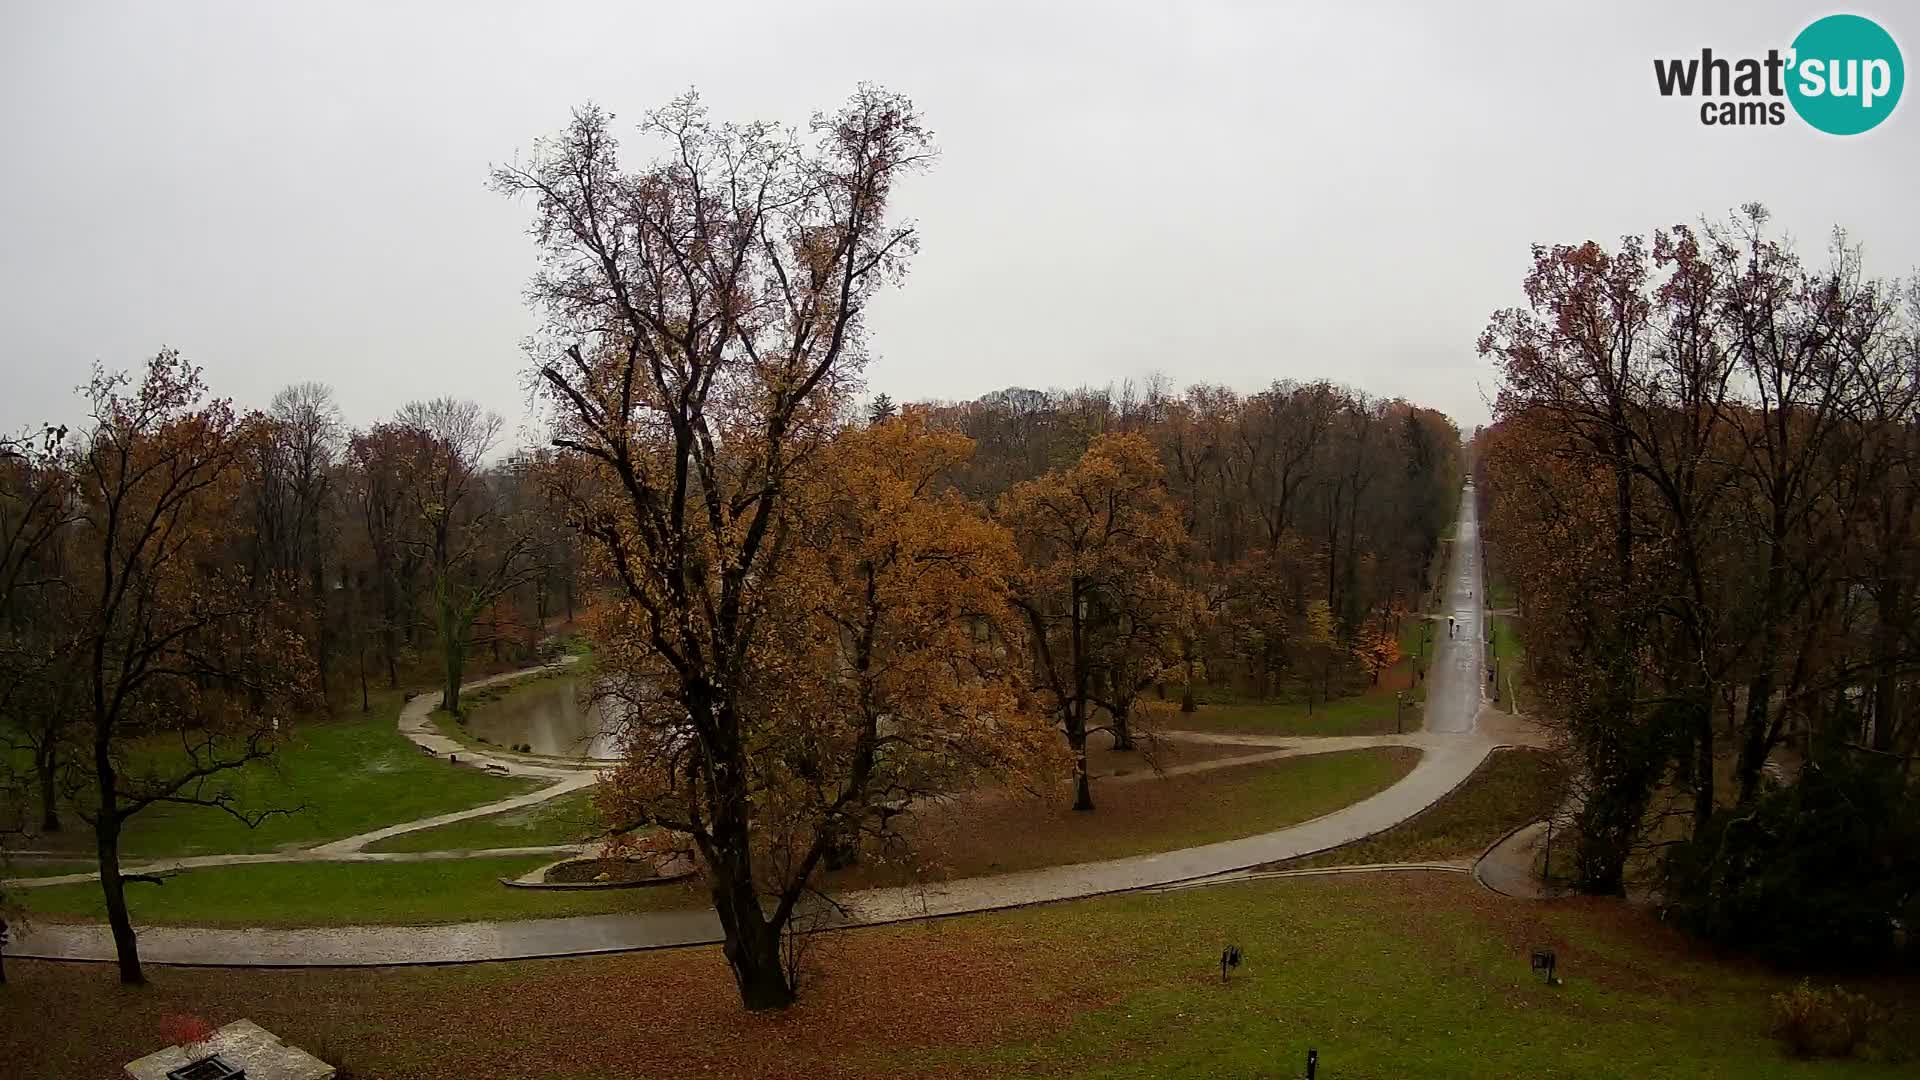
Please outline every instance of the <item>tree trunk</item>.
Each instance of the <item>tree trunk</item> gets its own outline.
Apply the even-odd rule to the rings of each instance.
[[[1133,751],[1134,744],[1130,729],[1130,701],[1121,676],[1116,670],[1109,668],[1106,674],[1110,702],[1114,702],[1111,718],[1111,729],[1114,751]]]
[[[1715,765],[1714,758],[1715,740],[1712,722],[1711,689],[1703,691],[1705,701],[1697,705],[1694,720],[1695,749],[1693,835],[1697,837],[1703,835],[1711,820],[1715,807]]]
[[[1083,723],[1075,730],[1069,732],[1069,741],[1074,757],[1075,798],[1072,808],[1076,811],[1091,811],[1095,808],[1091,797],[1085,732]]]
[[[120,823],[114,810],[109,806],[104,806],[96,830],[100,875],[111,933],[115,944],[120,980],[123,985],[141,985],[146,982],[139,957],[137,941],[125,901],[125,884],[121,876],[118,849]],[[102,800],[110,803],[113,795],[107,794]]]
[[[390,689],[396,689],[400,686],[397,669],[397,656],[398,646],[396,628],[399,615],[396,587],[389,570],[385,569],[384,564],[377,571],[381,579],[382,627],[382,645]]]
[[[1874,684],[1870,747],[1886,754],[1894,751],[1894,734],[1900,722],[1898,681],[1896,675],[1899,629],[1888,616],[1888,609],[1896,605],[1889,598],[1897,592],[1891,584],[1883,582],[1879,591],[1881,599],[1875,635],[1875,661],[1879,671]]]
[[[448,588],[445,582],[437,582],[436,609],[439,635],[442,646],[445,685],[442,708],[451,715],[459,717],[459,697],[466,647],[466,634],[472,623],[460,617],[452,607],[451,600],[442,590]]]
[[[1768,736],[1770,704],[1773,693],[1773,672],[1771,666],[1777,658],[1776,634],[1768,633],[1759,657],[1760,669],[1748,685],[1745,716],[1739,738],[1735,777],[1737,782],[1739,805],[1746,806],[1758,792],[1760,780],[1769,751]]]
[[[761,907],[753,881],[750,861],[742,854],[748,841],[743,827],[736,838],[716,838],[714,857],[709,859],[713,880],[711,891],[714,907],[724,930],[723,950],[736,981],[742,1004],[751,1011],[785,1008],[792,1003],[796,995],[782,964],[779,928],[772,925]]]
[[[1197,708],[1194,691],[1195,665],[1195,660],[1190,654],[1185,661],[1185,675],[1180,708],[1181,713],[1194,713]]]
[[[445,679],[442,708],[451,715],[460,716],[460,692],[464,658],[461,650],[450,641],[444,651]]]
[[[824,866],[829,871],[840,870],[858,864],[860,856],[860,846],[857,840],[857,836],[851,835],[845,830],[835,832],[828,840],[823,856]]]
[[[42,808],[41,832],[52,833],[61,831],[62,827],[58,812],[56,776],[58,759],[56,750],[51,746],[51,733],[49,733],[49,745],[36,754],[36,769],[38,776]]]
[[[1760,639],[1754,666],[1754,676],[1749,683],[1743,728],[1739,738],[1735,777],[1737,783],[1739,804],[1745,807],[1758,792],[1763,768],[1771,746],[1771,713],[1775,673],[1780,651],[1781,625],[1786,617],[1781,600],[1786,587],[1784,559],[1778,540],[1787,534],[1784,511],[1776,508],[1768,538],[1774,541],[1767,546],[1767,568],[1764,580],[1765,602],[1759,631]]]

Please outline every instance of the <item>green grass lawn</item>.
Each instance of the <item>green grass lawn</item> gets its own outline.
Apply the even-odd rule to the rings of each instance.
[[[1709,960],[1643,914],[1606,901],[1532,906],[1491,897],[1464,878],[1393,876],[1225,887],[1188,895],[1130,896],[1089,905],[1072,923],[1031,913],[1012,920],[1042,950],[1071,950],[1089,935],[1123,936],[1133,947],[1118,951],[1133,984],[1050,1039],[952,1056],[951,1064],[1007,1065],[1015,1073],[1125,1078],[1301,1075],[1309,1047],[1319,1051],[1319,1076],[1347,1079],[1421,1077],[1562,1077],[1763,1078],[1817,1076],[1911,1077],[1912,1065],[1820,1064],[1788,1060],[1767,1036],[1769,996],[1790,980]],[[1216,950],[1198,948],[1194,931],[1205,927],[1214,938],[1240,943],[1246,960],[1233,984],[1220,984]],[[1565,985],[1548,987],[1529,971],[1528,952],[1537,946],[1555,949]],[[1906,1022],[1913,1022],[1911,993],[1895,989],[1907,1006]]]
[[[398,694],[379,697],[370,715],[354,709],[340,719],[301,725],[271,761],[256,763],[216,779],[217,784],[230,783],[246,810],[285,808],[295,812],[273,815],[254,828],[211,808],[156,804],[132,817],[123,838],[122,855],[132,858],[197,854],[274,851],[346,837],[388,825],[483,804],[532,790],[538,784],[523,778],[505,778],[451,765],[423,754],[397,732]],[[91,851],[93,834],[74,816],[64,832],[37,839],[36,846],[67,846]]]
[[[1498,660],[1500,680],[1500,696],[1495,706],[1506,712],[1525,711],[1528,694],[1524,675],[1525,654],[1519,634],[1517,617],[1496,614],[1490,619],[1493,638],[1491,653]]]
[[[449,859],[409,863],[280,863],[193,870],[167,879],[163,885],[129,884],[127,892],[135,923],[217,926],[326,926],[360,924],[430,924],[486,919],[517,919],[589,914],[688,905],[698,899],[682,887],[594,891],[512,890],[497,879],[516,876],[552,860],[544,855],[498,858]],[[99,885],[93,882],[20,891],[33,917],[98,922],[106,919]]]
[[[1095,812],[1075,813],[1062,799],[1000,798],[930,807],[905,826],[936,878],[996,873],[1163,851],[1249,835],[1306,820],[1351,804],[1399,781],[1418,760],[1418,751],[1396,747],[1346,751],[1125,783],[1095,783]],[[220,926],[316,926],[527,918],[705,903],[699,895],[674,887],[601,893],[555,893],[507,889],[496,881],[551,860],[537,855],[394,864],[355,862],[268,864],[193,870],[158,885],[128,887],[136,922]],[[93,921],[105,919],[98,884],[82,883],[21,892],[30,910],[44,918]],[[479,819],[442,828],[463,832],[416,841],[417,848],[479,848],[488,837],[535,843],[509,823]],[[904,883],[918,876],[898,863],[867,863],[827,879],[833,889]],[[551,814],[534,815],[529,830],[552,830],[571,813],[588,811],[581,792],[561,798]]]
[[[1475,857],[1513,828],[1543,818],[1556,809],[1564,795],[1565,778],[1549,752],[1531,748],[1497,750],[1461,786],[1417,816],[1376,835],[1342,847],[1274,865],[1271,870],[1399,862],[1439,861]]]
[[[1488,586],[1489,606],[1496,609],[1505,609],[1514,608],[1517,604],[1517,594],[1511,585],[1495,571],[1490,569]]]
[[[529,1062],[568,1078],[745,1076],[771,1080],[830,1077],[1299,1077],[1308,1047],[1318,1049],[1322,1080],[1676,1078],[1683,1080],[1888,1080],[1916,1075],[1913,1062],[1796,1062],[1768,1038],[1769,997],[1795,980],[1706,954],[1646,913],[1609,900],[1532,903],[1497,897],[1454,875],[1391,874],[1260,882],[1163,894],[1138,894],[828,935],[815,940],[800,1003],[779,1015],[744,1013],[718,948],[445,967],[339,970],[149,969],[150,987],[120,989],[109,966],[14,961],[0,993],[0,1057],[21,1080],[113,1075],[120,1064],[155,1048],[161,1017],[186,1013],[221,1024],[243,1016],[362,1075],[427,1080],[529,1074]],[[1889,1053],[1905,1053],[1898,1033],[1920,1031],[1912,982],[1853,982],[1896,1011],[1881,1035]],[[1547,988],[1528,968],[1530,949],[1555,949],[1565,985]],[[1241,945],[1245,962],[1223,985],[1217,959],[1224,943]]]
[[[1396,703],[1393,691],[1373,690],[1367,693],[1308,706],[1304,703],[1227,704],[1201,705],[1195,712],[1174,714],[1166,723],[1178,729],[1285,736],[1370,735],[1394,733]],[[1403,717],[1404,731],[1419,731],[1422,687],[1410,695]]]
[[[370,845],[368,851],[399,852],[478,849],[568,843],[586,839],[603,828],[592,803],[593,788],[569,793],[523,808],[394,836]]]

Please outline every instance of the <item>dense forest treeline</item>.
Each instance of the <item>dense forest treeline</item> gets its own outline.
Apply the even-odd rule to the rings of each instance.
[[[953,480],[970,497],[990,503],[1016,484],[1070,465],[1102,433],[1137,433],[1153,445],[1184,539],[1177,574],[1206,614],[1200,657],[1215,681],[1270,697],[1287,677],[1304,678],[1302,647],[1316,603],[1324,602],[1344,644],[1392,637],[1401,617],[1417,608],[1426,575],[1454,511],[1463,462],[1459,430],[1446,415],[1399,400],[1381,400],[1336,384],[1279,382],[1251,394],[1203,384],[1174,394],[1163,377],[1115,388],[1042,391],[1011,387],[970,402],[930,405],[933,422],[968,435],[975,443],[974,459]]]
[[[409,404],[366,430],[346,428],[327,385],[292,384],[259,413],[238,414],[176,353],[162,353],[136,381],[102,372],[92,383],[87,422],[10,441],[0,508],[7,546],[5,730],[10,734],[12,827],[50,833],[74,826],[74,814],[109,833],[147,804],[189,801],[248,816],[285,808],[237,805],[218,774],[265,757],[296,719],[367,706],[378,691],[436,681],[455,711],[461,674],[472,661],[496,667],[530,662],[557,623],[570,624],[611,582],[582,563],[580,534],[554,492],[551,450],[499,453],[500,418],[453,398]],[[1251,395],[1203,385],[1176,395],[1157,379],[1144,390],[1000,391],[971,402],[896,407],[883,395],[837,422],[842,433],[904,422],[961,439],[931,478],[983,522],[1010,528],[1027,557],[1046,558],[1008,508],[1020,488],[1064,479],[1131,446],[1143,499],[1159,498],[1166,509],[1150,598],[1137,578],[1085,624],[1080,745],[1102,731],[1128,746],[1130,705],[1149,687],[1180,686],[1191,709],[1196,689],[1254,695],[1334,693],[1393,663],[1398,620],[1416,604],[1461,472],[1458,431],[1441,413],[1324,384],[1279,383]],[[188,733],[195,742],[165,768],[133,750],[144,738]],[[277,642],[278,655],[214,655],[237,639]]]

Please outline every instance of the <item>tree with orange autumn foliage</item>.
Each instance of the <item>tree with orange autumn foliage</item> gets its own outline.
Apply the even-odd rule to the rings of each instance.
[[[1163,469],[1151,443],[1137,433],[1097,436],[1076,464],[1013,487],[1000,502],[997,516],[1012,528],[1028,562],[1014,584],[1014,600],[1030,624],[1035,677],[1044,710],[1061,726],[1074,759],[1074,809],[1093,809],[1086,757],[1088,735],[1111,728],[1094,724],[1103,693],[1097,681],[1103,670],[1120,670],[1129,684],[1143,686],[1179,661],[1177,632],[1191,609],[1174,577],[1175,562],[1186,543],[1181,521],[1166,488]]]
[[[533,200],[543,268],[529,290],[546,323],[535,378],[552,412],[553,488],[593,551],[588,569],[613,585],[600,617],[604,670],[627,696],[627,761],[610,786],[647,821],[685,835],[698,853],[725,938],[724,951],[745,1006],[779,1008],[794,1000],[793,980],[782,964],[781,939],[816,862],[842,835],[880,765],[853,768],[844,755],[878,752],[877,741],[845,727],[822,743],[809,718],[776,703],[774,671],[818,671],[820,659],[799,660],[773,629],[798,618],[786,563],[798,560],[804,524],[795,502],[814,486],[865,356],[865,306],[876,289],[903,273],[917,234],[886,219],[894,183],[932,158],[931,136],[907,99],[869,85],[810,125],[811,146],[777,124],[716,125],[693,94],[646,115],[639,134],[665,144],[665,156],[634,171],[621,161],[611,115],[589,106],[523,163],[496,170],[496,189]],[[768,894],[765,850],[812,829],[813,837]]]
[[[782,775],[805,783],[759,795],[767,814],[769,895],[778,896],[807,879],[817,858],[840,864],[863,850],[890,859],[912,854],[892,822],[927,796],[964,791],[988,780],[1029,788],[1057,777],[1062,755],[1048,718],[1035,711],[1023,690],[1024,630],[1008,600],[1010,582],[1021,566],[1011,536],[945,483],[971,452],[970,439],[926,429],[924,412],[911,408],[891,420],[838,433],[806,489],[795,493],[792,546],[752,673],[748,707],[793,738],[783,744]]]
[[[1390,627],[1384,627],[1375,622],[1370,622],[1357,632],[1351,649],[1355,658],[1368,673],[1373,684],[1377,686],[1383,673],[1394,666],[1401,658],[1401,652],[1396,635]]]

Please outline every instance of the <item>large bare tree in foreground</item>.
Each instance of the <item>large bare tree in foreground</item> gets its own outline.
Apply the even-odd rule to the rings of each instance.
[[[916,244],[913,229],[888,223],[885,212],[896,179],[930,160],[932,139],[908,100],[877,88],[861,87],[839,111],[811,122],[811,146],[778,125],[715,125],[692,94],[644,117],[639,130],[667,147],[664,158],[631,172],[618,159],[610,114],[586,107],[559,136],[539,143],[530,161],[495,171],[499,191],[533,198],[544,267],[530,288],[555,351],[538,362],[539,382],[552,406],[560,485],[619,597],[609,616],[609,666],[639,697],[628,779],[659,798],[646,799],[650,820],[690,836],[706,870],[742,1001],[750,1008],[780,1007],[793,1000],[793,982],[781,963],[781,938],[814,861],[841,836],[830,815],[774,895],[764,897],[756,867],[757,820],[803,783],[817,783],[833,802],[863,800],[857,777],[809,779],[786,749],[807,734],[752,700],[771,642],[762,623],[778,605],[795,489],[807,483],[861,363],[865,304],[882,282],[900,274]]]

